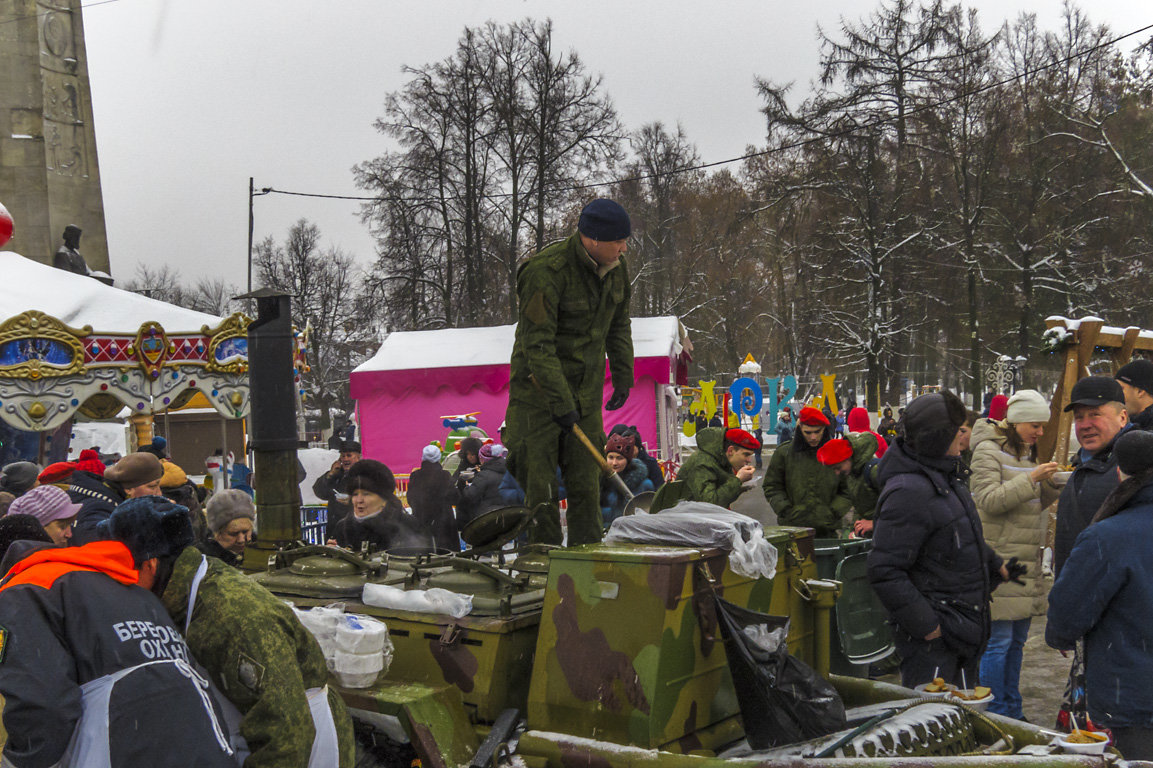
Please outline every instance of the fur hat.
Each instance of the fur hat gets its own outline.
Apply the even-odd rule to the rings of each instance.
[[[922,395],[911,402],[898,425],[905,443],[913,453],[928,458],[940,458],[944,456],[960,428],[966,423],[968,413],[962,401],[950,391],[942,390],[941,392]]]
[[[16,496],[22,495],[34,486],[41,470],[36,463],[24,461],[18,461],[4,466],[0,472],[0,490],[6,491]]]
[[[605,454],[616,453],[624,457],[627,461],[631,461],[636,455],[636,448],[635,441],[631,434],[617,433],[609,436],[605,448]]]
[[[362,447],[360,442],[349,440],[341,441],[340,452],[343,453],[362,453]]]
[[[582,209],[578,223],[578,231],[594,240],[611,242],[628,238],[631,233],[631,223],[628,214],[620,204],[605,198],[596,198]]]
[[[38,481],[43,485],[57,483],[67,480],[78,467],[77,463],[73,462],[55,462],[47,466],[38,476]]]
[[[104,475],[105,479],[116,483],[126,489],[134,488],[160,479],[164,474],[164,468],[159,458],[152,453],[138,452],[127,455],[105,470]]]
[[[1043,396],[1035,390],[1019,390],[1008,399],[1005,418],[1011,423],[1016,424],[1043,422],[1048,422],[1050,417],[1050,409]]]
[[[478,438],[469,436],[471,437],[464,438],[460,443],[459,451],[462,458],[467,454],[471,453],[479,455],[482,444],[481,440]]]
[[[829,420],[821,410],[810,406],[807,406],[801,409],[799,416],[799,423],[803,425],[812,426],[829,426]]]
[[[100,538],[117,540],[126,545],[131,552],[136,566],[149,559],[177,554],[195,541],[188,508],[174,503],[162,496],[145,496],[128,500],[117,506],[109,518],[98,525],[97,533]],[[158,462],[155,456],[146,454]]]
[[[104,464],[100,459],[99,453],[92,449],[86,449],[81,451],[75,465],[76,471],[85,471],[90,472],[99,476],[103,476],[106,468]]]
[[[255,521],[256,511],[252,498],[246,493],[240,490],[229,489],[216,492],[209,500],[205,509],[208,528],[214,534],[223,529],[235,519],[244,518]]]
[[[441,460],[442,452],[438,446],[430,444],[431,445],[426,445],[422,451],[422,461],[438,462]]]
[[[346,489],[349,494],[358,489],[366,490],[384,498],[394,495],[396,488],[396,480],[391,470],[381,462],[370,459],[363,459],[350,466],[346,478]]]
[[[817,458],[820,463],[826,466],[834,466],[852,458],[853,454],[852,446],[848,440],[839,438],[826,442],[817,452]]]

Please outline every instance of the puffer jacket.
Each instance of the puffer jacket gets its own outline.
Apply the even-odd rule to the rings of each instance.
[[[901,438],[895,440],[880,463],[880,480],[883,486],[874,530],[873,547],[868,556],[868,577],[876,593],[898,627],[913,638],[923,638],[939,626],[946,645],[960,655],[971,657],[979,653],[989,637],[989,600],[993,588],[1000,582],[1001,559],[984,541],[980,519],[958,471],[957,457],[935,459],[919,457],[908,451]]]
[[[688,492],[687,499],[715,504],[726,508],[738,498],[742,491],[742,483],[735,475],[725,454],[724,441],[724,427],[707,427],[696,433],[698,450],[685,461],[678,474],[678,479],[684,482]]]
[[[974,443],[970,483],[971,492],[982,522],[985,540],[1002,559],[1014,557],[1027,568],[1022,585],[1010,582],[998,589],[990,609],[994,621],[1024,619],[1045,614],[1048,580],[1041,575],[1041,556],[1047,528],[1045,508],[1056,500],[1059,491],[1048,482],[1033,483],[1028,475],[1037,465],[1026,456],[1019,459],[1005,450],[1004,426],[982,430]]]
[[[1153,718],[1153,690],[1147,682],[1153,678],[1153,631],[1148,617],[1153,614],[1153,560],[1148,555],[1149,532],[1153,523],[1153,485],[1146,485],[1115,515],[1089,526],[1079,537],[1049,596],[1049,610],[1045,639],[1054,648],[1071,650],[1078,639],[1085,638],[1087,706],[1093,721],[1111,727],[1148,727]]]
[[[797,436],[790,442],[774,451],[764,475],[763,492],[777,516],[779,525],[815,528],[817,537],[835,536],[841,527],[841,521],[854,505],[848,494],[847,480],[832,469],[821,464],[816,458],[817,448],[810,447],[798,429]],[[821,445],[831,437],[828,429]]]

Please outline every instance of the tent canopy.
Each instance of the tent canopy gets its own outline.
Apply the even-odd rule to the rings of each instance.
[[[7,282],[0,303],[0,347],[0,419],[12,426],[25,431],[47,431],[57,428],[78,411],[95,418],[110,417],[126,406],[137,414],[151,415],[179,405],[200,390],[217,411],[230,418],[244,417],[248,410],[247,355],[247,318],[239,313],[223,318],[182,308],[106,285],[94,279],[60,270],[25,258],[13,252],[0,252],[0,270]]]

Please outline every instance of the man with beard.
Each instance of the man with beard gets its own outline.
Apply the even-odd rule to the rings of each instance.
[[[818,461],[817,452],[830,438],[830,420],[818,408],[804,407],[799,414],[797,430],[792,441],[775,449],[765,473],[762,489],[781,525],[811,527],[816,531],[816,537],[835,537],[841,527],[842,520],[852,507],[845,477]]]

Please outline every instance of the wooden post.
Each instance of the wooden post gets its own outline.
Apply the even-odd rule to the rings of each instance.
[[[153,416],[146,414],[135,414],[128,418],[133,427],[136,445],[132,448],[137,452],[141,447],[150,445],[153,437]]]

